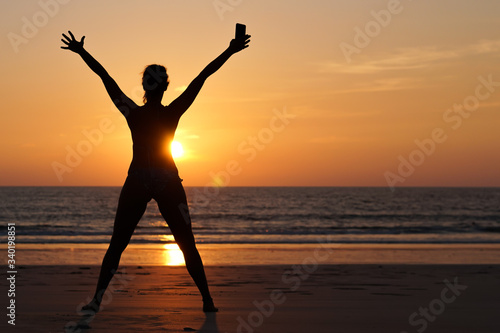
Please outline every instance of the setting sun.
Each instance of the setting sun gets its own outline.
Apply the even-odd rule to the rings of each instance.
[[[176,141],[172,141],[170,149],[171,149],[171,153],[173,158],[178,158],[183,156],[184,154],[184,150],[180,142]]]

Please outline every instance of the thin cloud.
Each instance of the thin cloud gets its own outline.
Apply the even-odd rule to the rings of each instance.
[[[361,137],[333,136],[323,136],[325,137],[320,137],[310,138],[309,143],[325,144],[326,143],[349,143],[360,142],[371,141],[369,142],[376,140],[376,138]]]
[[[385,71],[408,70],[428,67],[446,61],[462,58],[468,56],[490,54],[497,54],[500,50],[500,40],[483,40],[476,43],[451,49],[444,49],[436,46],[430,47],[416,47],[399,49],[389,54],[381,54],[378,58],[364,59],[362,58],[350,64],[343,62],[327,62],[319,65],[319,72],[327,73],[371,74]]]
[[[187,86],[185,85],[184,85],[174,88],[174,91],[181,92],[185,91],[187,88]]]
[[[334,94],[341,94],[363,92],[379,92],[386,91],[405,90],[414,89],[418,88],[422,86],[423,79],[419,78],[407,77],[402,77],[398,78],[391,78],[377,79],[357,84],[352,88],[344,89],[337,89],[331,92]]]

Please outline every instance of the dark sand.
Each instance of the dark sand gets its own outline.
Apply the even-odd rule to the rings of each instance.
[[[76,313],[78,307],[91,296],[96,282],[99,267],[86,265],[26,266],[19,267],[16,282],[16,326],[7,325],[8,318],[4,314],[0,327],[1,332],[214,332],[371,332],[441,332],[500,332],[500,265],[393,265],[389,264],[337,265],[316,265],[312,262],[306,265],[207,266],[206,270],[214,299],[220,309],[219,313],[206,316],[201,310],[201,298],[184,267],[154,266],[124,266],[113,281],[112,292],[106,296],[102,311],[94,317],[82,317]],[[1,306],[6,309],[8,299],[4,288]],[[81,329],[64,330],[78,322]],[[451,287],[444,280],[460,286]],[[414,312],[413,323],[408,321]]]

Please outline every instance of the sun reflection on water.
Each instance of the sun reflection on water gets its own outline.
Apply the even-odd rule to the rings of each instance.
[[[170,266],[180,266],[185,265],[185,263],[182,251],[179,248],[177,244],[173,243],[171,244],[167,244],[163,245],[164,249],[164,261],[165,265]]]

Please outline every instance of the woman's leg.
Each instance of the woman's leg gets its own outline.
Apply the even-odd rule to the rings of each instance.
[[[121,191],[115,219],[112,237],[108,248],[103,260],[98,281],[93,299],[90,303],[82,308],[82,311],[86,311],[97,312],[103,296],[114,274],[117,270],[121,255],[127,246],[135,229],[145,210],[149,200],[143,185],[138,180],[128,177]]]
[[[170,181],[160,195],[155,196],[160,211],[170,228],[176,242],[183,253],[187,269],[199,290],[203,298],[203,310],[206,312],[214,312],[219,311],[214,305],[210,294],[202,260],[196,247],[194,236],[192,230],[185,192],[183,187],[180,181]]]

